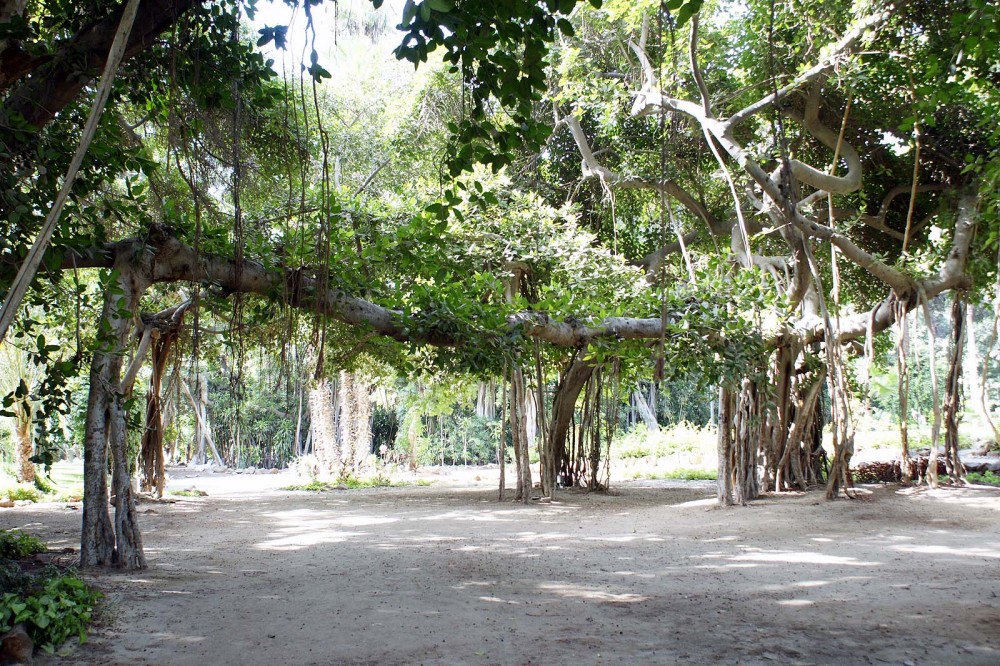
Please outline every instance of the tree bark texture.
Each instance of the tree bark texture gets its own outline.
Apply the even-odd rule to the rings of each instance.
[[[516,461],[517,485],[515,499],[526,503],[530,502],[533,485],[530,464],[529,450],[530,442],[527,431],[526,396],[525,383],[523,373],[520,368],[514,368],[511,374],[511,388],[508,408]]]
[[[149,285],[148,272],[150,259],[148,255],[138,260],[122,257],[116,263],[117,275],[112,283],[108,285],[101,316],[100,337],[91,363],[90,384],[84,439],[85,480],[84,487],[84,510],[81,543],[81,566],[115,565],[127,569],[144,568],[145,563],[128,466],[126,421],[121,380],[123,354],[133,327],[133,321],[141,295]],[[108,509],[106,452],[110,448],[113,466],[115,519],[113,529]]]
[[[317,473],[322,476],[339,473],[340,469],[341,454],[338,443],[334,399],[336,390],[329,379],[321,379],[309,393],[309,406],[312,440],[312,450],[318,467]]]
[[[959,457],[959,449],[958,427],[960,419],[962,382],[961,378],[964,341],[965,311],[966,305],[964,292],[956,291],[953,301],[952,314],[953,333],[949,371],[945,389],[944,413],[945,443],[944,455],[947,472],[953,483],[964,481],[965,469]]]
[[[32,421],[32,411],[27,397],[11,406],[14,416],[12,420],[12,432],[15,444],[17,464],[17,480],[22,483],[33,483],[36,476],[36,468],[31,459],[33,452]]]
[[[579,395],[595,371],[595,364],[580,357],[575,357],[561,374],[552,399],[552,408],[546,435],[544,439],[551,452],[551,469],[546,471],[551,475],[547,481],[554,487],[557,473],[561,470],[568,473],[570,465],[568,454],[567,442],[571,422],[575,413]],[[577,479],[567,479],[567,485],[574,485]]]
[[[161,390],[162,377],[174,338],[174,336],[159,334],[153,344],[151,364],[151,377],[146,399],[145,426],[142,436],[140,451],[141,472],[140,481],[140,489],[146,492],[155,491],[157,497],[163,497],[165,478],[163,440],[164,430]]]

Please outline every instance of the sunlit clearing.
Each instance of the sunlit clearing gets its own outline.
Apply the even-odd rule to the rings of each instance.
[[[205,640],[205,636],[181,636],[171,633],[162,632],[151,634],[152,637],[161,640],[168,640],[183,643],[197,643]]]
[[[538,585],[541,591],[567,598],[580,599],[586,601],[597,601],[615,603],[634,603],[648,600],[650,596],[630,593],[617,594],[596,590],[589,590],[578,586],[550,583],[543,583]]]
[[[514,519],[505,517],[510,516],[515,512],[505,511],[495,511],[491,512],[481,511],[452,511],[449,512],[414,518],[414,520],[431,521],[458,521],[481,522],[508,522]]]
[[[320,511],[309,509],[298,509],[287,511],[264,513],[263,516],[277,521],[279,528],[283,530],[294,529],[313,529],[331,527],[359,527],[398,522],[399,518],[387,516],[357,516],[337,514],[327,511]]]
[[[326,544],[341,543],[368,534],[364,532],[350,532],[331,530],[317,530],[306,533],[294,534],[262,542],[256,545],[257,549],[268,550],[297,550],[304,547]]]
[[[855,566],[879,566],[878,562],[861,561],[851,557],[844,557],[811,552],[791,551],[758,551],[754,552],[748,552],[732,557],[736,561],[793,563],[810,564],[829,564]]]
[[[799,587],[809,588],[818,587],[824,586],[830,584],[830,581],[820,580],[809,580],[807,581],[800,581],[793,584],[794,586]]]
[[[694,500],[677,504],[669,505],[675,508],[709,506],[713,506],[717,503],[717,499],[715,497],[712,497],[700,500]]]
[[[928,545],[905,545],[893,547],[893,550],[900,552],[935,555],[953,555],[967,557],[1000,558],[1000,548],[985,548],[981,547],[963,548],[956,548],[944,546]]]

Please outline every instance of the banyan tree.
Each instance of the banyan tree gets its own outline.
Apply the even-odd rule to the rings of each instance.
[[[630,394],[622,373],[639,367],[658,379],[680,370],[704,373],[718,389],[720,503],[744,502],[764,492],[826,483],[829,498],[848,490],[853,437],[848,353],[872,354],[872,339],[939,294],[954,292],[956,324],[976,273],[968,259],[993,199],[996,137],[983,130],[997,104],[991,54],[962,39],[964,31],[994,32],[981,1],[833,3],[822,12],[773,0],[710,16],[703,2],[609,3],[608,10],[576,9],[576,2],[406,3],[399,56],[418,64],[440,47],[456,88],[454,109],[442,102],[434,133],[422,126],[391,149],[450,132],[448,145],[407,149],[447,156],[432,202],[405,216],[365,210],[361,196],[388,163],[377,164],[354,192],[343,193],[317,86],[329,74],[315,51],[293,93],[252,43],[283,45],[286,31],[268,26],[251,42],[241,30],[244,2],[93,2],[92,17],[69,11],[42,25],[56,32],[41,40],[28,21],[0,40],[0,91],[3,95],[0,207],[7,232],[0,243],[4,283],[26,289],[43,258],[45,276],[100,268],[103,291],[92,348],[77,356],[90,367],[85,433],[85,487],[81,564],[145,567],[131,476],[126,403],[138,370],[151,349],[153,379],[146,405],[141,460],[147,488],[162,489],[162,411],[158,390],[171,344],[188,323],[197,338],[201,308],[226,302],[235,337],[248,325],[247,302],[257,303],[260,318],[294,311],[316,323],[315,449],[327,467],[360,465],[367,454],[367,387],[345,372],[335,392],[324,352],[332,326],[350,338],[350,354],[377,340],[443,369],[456,368],[501,381],[501,416],[515,443],[519,497],[532,499],[529,420],[538,423],[542,494],[552,497],[561,484],[601,486],[618,407]],[[961,475],[955,440],[960,353],[954,353],[943,412],[948,470]],[[834,447],[828,466],[822,456],[823,404],[829,404]],[[39,8],[17,1],[0,3],[0,18],[12,19]],[[188,288],[190,296],[162,307],[171,285]],[[509,171],[501,177],[474,171],[476,164]],[[415,125],[433,122],[427,103]],[[156,293],[159,314],[144,316]],[[78,160],[64,149],[79,142]],[[6,320],[20,307],[7,301]]]

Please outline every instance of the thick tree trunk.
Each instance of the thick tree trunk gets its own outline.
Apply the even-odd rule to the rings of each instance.
[[[568,469],[567,446],[567,438],[579,395],[596,369],[592,362],[579,357],[573,359],[570,364],[562,373],[553,395],[551,415],[545,440],[552,453],[551,459],[550,482],[554,488],[557,470]],[[575,485],[577,479],[565,479],[565,485]]]
[[[733,501],[739,505],[758,498],[760,491],[758,468],[757,464],[761,441],[761,432],[765,422],[764,415],[765,406],[758,385],[748,379],[743,381],[743,386],[736,401],[734,413],[734,438],[732,452],[731,472],[733,477]]]
[[[965,470],[959,456],[958,424],[960,420],[962,382],[961,381],[965,311],[966,305],[964,292],[956,290],[953,302],[952,313],[953,334],[950,367],[945,392],[944,414],[945,436],[945,462],[948,475],[955,484],[964,480]]]
[[[120,358],[117,368],[107,366],[115,363],[115,358],[104,352],[96,352],[91,367],[87,414],[85,424],[84,455],[84,494],[80,562],[83,567],[111,565],[115,548],[115,537],[108,506],[107,459],[108,428],[110,416],[109,395],[113,394],[110,388],[110,377],[116,376],[120,368]]]
[[[526,503],[530,502],[533,485],[530,464],[529,449],[530,443],[527,432],[526,393],[523,373],[520,368],[515,368],[512,372],[509,405],[510,422],[515,452],[516,466],[518,480],[515,500],[520,500]]]
[[[113,465],[113,495],[112,500],[115,511],[114,519],[116,546],[113,562],[120,568],[128,570],[141,569],[147,567],[138,522],[132,483],[132,471],[129,467],[128,441],[124,400],[120,393],[113,400],[109,410],[109,425],[108,432]]]
[[[346,371],[340,371],[340,385],[339,397],[340,409],[341,457],[341,472],[356,474],[361,472],[367,464],[371,446],[372,433],[371,428],[371,402],[368,385],[356,375]]]
[[[329,379],[321,379],[309,393],[309,406],[312,440],[312,450],[318,467],[317,471],[319,475],[324,476],[339,472],[341,464],[341,456],[338,445],[334,407],[334,390]]]
[[[84,509],[81,543],[81,566],[116,564],[125,569],[143,568],[145,561],[138,526],[128,464],[126,423],[121,380],[122,356],[130,335],[139,300],[149,283],[142,271],[123,260],[115,262],[118,272],[117,285],[109,285],[105,297],[100,330],[104,332],[91,363],[90,387],[84,437],[85,457]],[[116,514],[113,533],[108,510],[106,467],[106,450],[110,447],[112,455]]]
[[[732,422],[733,400],[732,392],[724,387],[719,389],[718,435],[717,446],[717,499],[720,506],[731,506],[733,502],[733,491],[731,467],[733,444]]]

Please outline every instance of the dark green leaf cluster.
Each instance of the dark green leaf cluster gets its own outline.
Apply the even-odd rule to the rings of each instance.
[[[396,52],[398,57],[415,63],[425,62],[431,52],[441,47],[452,71],[462,75],[469,101],[468,116],[450,126],[453,138],[447,161],[451,175],[456,176],[479,163],[498,169],[510,163],[512,152],[518,149],[537,150],[549,135],[549,128],[534,117],[534,105],[546,90],[547,48],[560,34],[573,35],[574,29],[567,17],[579,0],[546,0],[540,3],[527,0],[494,0],[490,2],[454,2],[450,0],[425,0],[419,3],[407,0],[400,27],[406,34]],[[495,108],[497,104],[509,115],[501,119]],[[600,6],[600,0],[589,0],[594,7]]]
[[[23,624],[34,643],[50,654],[55,648],[75,635],[82,644],[86,639],[86,632],[93,618],[94,607],[102,595],[88,586],[82,579],[72,574],[52,576],[37,582],[29,593],[23,594],[8,592],[0,596],[0,633],[7,631],[16,624]]]

